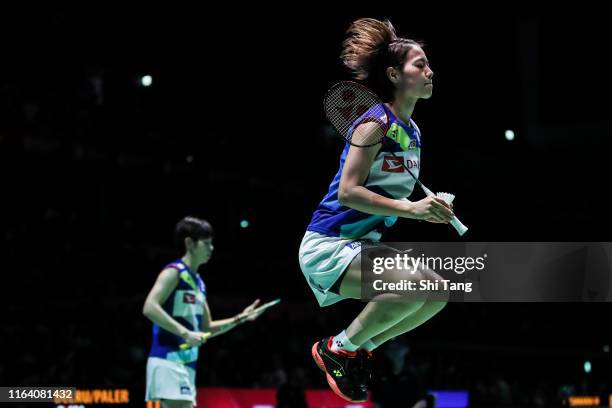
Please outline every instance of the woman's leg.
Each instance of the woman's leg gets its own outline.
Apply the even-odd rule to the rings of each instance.
[[[413,313],[406,316],[396,324],[385,331],[371,338],[368,345],[370,350],[381,345],[388,340],[395,337],[408,332],[414,329],[429,320],[443,309],[447,303],[449,295],[448,291],[441,290],[430,295],[424,305]],[[430,270],[423,270],[423,275],[431,281],[443,279],[437,274]]]
[[[419,310],[425,304],[424,300],[407,301],[398,293],[386,293],[377,296],[367,304],[346,330],[346,335],[352,344],[360,346],[368,340],[380,335],[401,322],[408,316]],[[343,275],[340,287],[340,295],[348,298],[361,299],[361,256],[356,256]],[[417,281],[424,278],[419,272],[406,276],[405,271],[391,271],[385,272],[387,278],[391,280],[407,279]]]
[[[348,327],[337,335],[333,337],[329,337],[315,343],[312,348],[312,355],[318,366],[325,372],[327,381],[336,394],[347,400],[356,402],[367,400],[367,384],[369,380],[369,370],[368,360],[363,358],[366,355],[355,351],[366,342],[400,323],[407,316],[414,313],[422,307],[426,299],[410,300],[402,292],[389,292],[375,295]],[[356,256],[342,275],[339,292],[342,297],[360,299],[362,295],[362,257],[366,263],[370,261],[368,257]],[[405,270],[390,269],[385,271],[385,279],[398,282],[404,280],[416,282],[426,278],[421,271],[416,271],[407,275]]]
[[[388,340],[410,331],[414,329],[430,319],[444,308],[447,302],[443,301],[427,301],[422,307],[413,313],[405,317],[399,322],[385,331],[377,335],[370,339],[374,347],[378,347]]]

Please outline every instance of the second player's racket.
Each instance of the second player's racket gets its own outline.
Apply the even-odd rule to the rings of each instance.
[[[239,321],[241,322],[251,316],[255,314],[261,313],[269,308],[278,304],[281,302],[281,298],[268,302],[253,310],[249,313],[241,318]],[[202,337],[203,341],[207,340],[216,336],[224,333],[224,331],[220,331],[215,333],[208,332],[204,332],[204,334]],[[187,343],[183,343],[178,347],[182,350],[186,350],[195,346],[191,346]]]

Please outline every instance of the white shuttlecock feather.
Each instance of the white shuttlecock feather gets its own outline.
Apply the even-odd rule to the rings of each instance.
[[[438,197],[444,200],[446,203],[451,204],[453,201],[455,197],[454,195],[449,193],[444,192],[441,192],[437,193],[437,197]]]
[[[450,222],[450,223],[457,231],[462,237],[468,229],[468,228],[459,221],[456,216],[453,216],[453,217]],[[452,194],[444,192],[439,192],[436,196],[440,198],[446,202],[447,204],[451,204],[456,196]]]

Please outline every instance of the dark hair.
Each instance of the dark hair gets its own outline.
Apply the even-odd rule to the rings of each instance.
[[[397,36],[395,29],[389,20],[380,21],[372,18],[363,18],[354,21],[346,32],[347,36],[342,45],[341,59],[344,65],[351,70],[355,79],[363,81],[384,101],[390,101],[393,97],[394,85],[387,76],[386,71],[387,67],[400,67],[405,63],[409,50],[415,47],[424,47],[423,43]]]
[[[187,216],[177,223],[174,230],[174,240],[178,249],[185,250],[185,246],[184,242],[185,238],[190,237],[192,240],[197,241],[203,239],[213,238],[214,234],[212,227],[208,221],[191,216]]]

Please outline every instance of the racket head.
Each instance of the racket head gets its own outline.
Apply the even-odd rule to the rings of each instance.
[[[390,120],[386,109],[379,97],[366,87],[358,83],[350,81],[342,81],[333,85],[327,92],[324,99],[324,108],[327,119],[346,142],[357,147],[369,147],[381,143],[386,134],[390,124]]]

